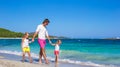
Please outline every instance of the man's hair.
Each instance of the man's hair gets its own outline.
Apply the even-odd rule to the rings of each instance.
[[[50,23],[49,19],[46,19],[42,22],[45,23],[47,22]]]

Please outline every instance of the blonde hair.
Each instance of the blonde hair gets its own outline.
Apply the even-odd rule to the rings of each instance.
[[[57,40],[57,43],[61,42],[61,40]]]
[[[24,36],[22,37],[25,38],[28,33],[29,32],[25,32]]]

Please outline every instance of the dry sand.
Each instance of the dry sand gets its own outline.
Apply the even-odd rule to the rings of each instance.
[[[24,62],[25,63],[21,62],[15,61],[3,59],[0,59],[0,67],[53,67],[49,65],[42,65],[30,63]]]

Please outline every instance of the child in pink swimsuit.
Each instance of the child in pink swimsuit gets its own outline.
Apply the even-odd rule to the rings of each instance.
[[[58,63],[58,60],[60,48],[60,44],[62,43],[61,40],[59,40],[54,44],[51,43],[51,45],[55,46],[54,55],[55,53],[55,63]]]

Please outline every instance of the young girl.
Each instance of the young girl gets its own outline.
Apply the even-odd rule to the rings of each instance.
[[[57,40],[56,44],[52,44],[51,42],[51,45],[55,46],[54,55],[55,53],[55,63],[58,63],[58,60],[60,48],[60,44],[62,43],[61,40]]]
[[[22,44],[21,44],[23,55],[22,56],[22,60],[24,63],[25,57],[26,52],[27,53],[31,64],[32,62],[32,58],[31,57],[30,50],[29,43],[32,43],[28,40],[29,34],[26,32],[23,37],[22,40]]]

